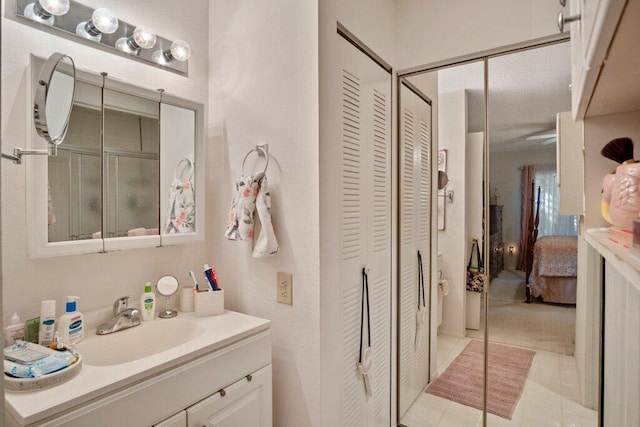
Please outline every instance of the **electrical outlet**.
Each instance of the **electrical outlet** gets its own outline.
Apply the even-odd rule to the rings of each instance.
[[[292,305],[292,273],[278,272],[277,275],[277,302]]]

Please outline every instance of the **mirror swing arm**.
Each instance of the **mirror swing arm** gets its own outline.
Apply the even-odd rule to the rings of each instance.
[[[71,57],[61,53],[53,53],[45,63],[39,75],[38,82],[35,92],[33,111],[34,124],[38,135],[44,138],[48,143],[48,147],[44,149],[24,149],[20,147],[15,147],[12,154],[1,153],[1,157],[5,159],[12,160],[14,164],[22,164],[22,156],[29,155],[38,155],[57,156],[57,146],[63,141],[67,131],[72,108],[75,90],[75,64]],[[66,94],[66,99],[62,99],[63,104],[68,101],[67,105],[57,106],[60,108],[67,108],[67,111],[63,114],[64,122],[58,124],[48,122],[47,113],[47,103],[51,88],[56,88],[55,83],[59,86],[61,84],[53,81],[54,75],[57,71],[59,65],[63,66],[65,60],[70,62],[69,71],[71,79],[73,83],[71,92]],[[51,130],[54,124],[60,128],[59,132],[57,129]]]

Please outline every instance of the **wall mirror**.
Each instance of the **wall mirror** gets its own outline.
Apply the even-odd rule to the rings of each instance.
[[[525,48],[519,47],[459,61],[457,66],[426,68],[424,73],[400,75],[432,101],[434,150],[447,149],[447,189],[454,189],[456,196],[445,211],[447,228],[437,231],[437,255],[431,257],[431,285],[426,288],[432,316],[425,339],[431,344],[426,356],[418,346],[416,320],[410,316],[418,310],[420,294],[414,277],[405,281],[402,255],[406,242],[414,238],[399,231],[399,263],[398,424],[410,427],[433,425],[447,422],[453,425],[562,425],[575,422],[584,425],[597,425],[599,402],[599,351],[587,351],[590,334],[574,277],[565,272],[576,270],[575,246],[567,243],[577,232],[578,217],[559,215],[556,173],[556,114],[570,110],[570,46],[562,40]],[[400,218],[404,207],[402,196],[404,149],[412,134],[406,109],[415,108],[401,87],[399,100]],[[483,292],[469,292],[465,285],[472,240],[478,237],[486,274]],[[555,263],[569,261],[558,277],[543,272],[544,252],[559,248],[561,257],[551,255]],[[522,242],[531,234],[536,210],[539,220],[536,243]],[[542,242],[555,238],[548,249]],[[506,377],[514,382],[505,388]],[[434,173],[432,189],[439,179]],[[503,409],[497,402],[508,403]]]
[[[204,208],[203,196],[204,172],[197,162],[203,155],[203,106],[159,91],[145,89],[91,72],[77,71],[69,123],[64,141],[58,145],[58,155],[39,159],[29,166],[28,177],[28,209],[30,217],[29,248],[31,257],[42,257],[158,246],[202,240],[204,231],[201,219]],[[37,87],[37,76],[45,61],[32,55],[31,68],[31,86]],[[40,139],[34,129],[31,133],[33,145]]]

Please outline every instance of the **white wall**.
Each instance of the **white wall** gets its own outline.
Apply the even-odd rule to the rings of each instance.
[[[320,319],[318,162],[318,8],[316,1],[280,0],[241,0],[237,1],[215,0],[210,3],[210,95],[209,169],[207,200],[208,216],[208,248],[225,288],[228,308],[272,320],[273,382],[274,426],[320,425]],[[251,242],[232,242],[224,239],[233,181],[240,175],[243,158],[253,146],[269,143],[270,161],[267,175],[271,191],[274,226],[280,246],[280,254],[264,259],[251,258]],[[293,306],[276,303],[276,275],[278,270],[293,273]]]
[[[156,28],[161,36],[171,39],[186,39],[191,45],[193,53],[189,62],[190,74],[187,78],[92,47],[92,42],[79,42],[53,32],[39,30],[15,20],[15,1],[2,1],[2,152],[11,152],[16,145],[24,147],[34,123],[27,113],[32,104],[32,95],[26,93],[27,69],[30,52],[44,58],[55,52],[62,52],[72,56],[77,67],[97,72],[106,71],[111,76],[150,89],[165,88],[167,92],[206,104],[208,75],[208,2],[204,0],[193,1],[189,8],[168,0],[155,2],[156,7],[150,8],[147,3],[116,0],[106,2],[94,0],[83,3],[110,7],[121,19],[134,23],[144,23]],[[146,281],[156,281],[162,274],[172,274],[186,284],[188,270],[197,269],[205,262],[216,265],[215,260],[206,258],[206,245],[199,244],[77,256],[69,256],[47,259],[30,259],[27,255],[26,235],[27,225],[25,215],[26,168],[3,160],[2,173],[2,233],[3,319],[5,323],[15,310],[24,319],[39,315],[41,299],[57,299],[57,313],[62,314],[67,294],[81,296],[79,307],[84,310],[110,305],[117,297],[128,294],[139,295]],[[27,163],[34,159],[26,157],[23,162]]]
[[[610,140],[621,137],[630,137],[634,142],[634,157],[640,160],[640,112],[632,112],[630,113],[618,114],[603,116],[591,117],[584,120],[585,150],[585,225],[586,229],[601,227],[606,227],[610,225],[601,217],[600,208],[602,181],[605,175],[613,172],[618,165],[613,161],[604,157],[599,152]]]
[[[399,69],[425,64],[466,54],[524,41],[557,33],[557,14],[561,10],[557,0],[465,0],[453,2],[446,0],[397,0],[398,37],[397,64]]]
[[[505,269],[516,269],[520,239],[521,197],[520,181],[521,177],[521,168],[525,165],[543,165],[556,163],[556,151],[555,146],[544,146],[544,148],[512,151],[491,151],[489,163],[490,174],[489,183],[491,196],[496,188],[500,196],[499,204],[503,205],[503,216],[502,227],[504,247],[504,261]],[[513,245],[515,249],[513,255],[509,255],[508,246]]]
[[[462,90],[438,95],[439,108],[438,122],[439,130],[439,149],[447,149],[447,173],[450,181],[445,189],[454,191],[454,203],[446,203],[445,229],[438,232],[438,251],[442,252],[445,275],[450,285],[450,292],[443,300],[443,321],[441,327],[442,333],[458,336],[465,336],[466,292],[465,288],[466,244],[466,161],[467,115],[466,92]]]

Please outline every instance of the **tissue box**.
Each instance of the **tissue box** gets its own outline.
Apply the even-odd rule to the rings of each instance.
[[[201,291],[195,292],[195,313],[198,317],[224,314],[224,290],[217,291]]]

